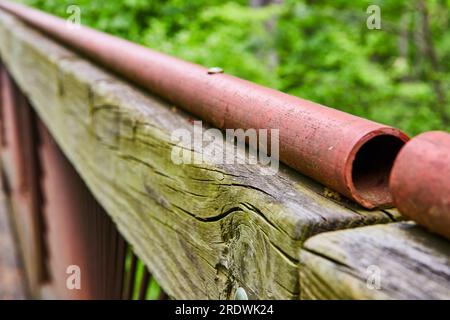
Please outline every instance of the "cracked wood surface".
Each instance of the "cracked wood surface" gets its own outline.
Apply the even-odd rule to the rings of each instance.
[[[308,299],[450,299],[450,242],[444,238],[433,234],[411,222],[400,222],[387,225],[370,226],[348,230],[331,232],[318,235],[306,241],[300,255],[300,266],[301,298]]]
[[[98,200],[112,217],[124,237],[132,244],[137,255],[142,258],[165,291],[174,298],[224,299],[232,297],[237,286],[243,286],[250,298],[297,299],[299,294],[298,275],[298,251],[303,242],[312,235],[326,231],[379,223],[386,223],[396,219],[396,214],[388,211],[366,211],[339,196],[331,196],[323,187],[283,166],[275,176],[261,176],[261,166],[244,164],[228,165],[213,164],[211,155],[207,153],[205,165],[175,165],[171,160],[171,133],[176,129],[183,128],[192,132],[192,118],[177,108],[128,84],[47,38],[25,26],[10,15],[0,12],[0,50],[3,61],[42,119],[64,152]],[[246,157],[245,151],[238,149],[236,157]],[[218,150],[224,146],[216,141]]]

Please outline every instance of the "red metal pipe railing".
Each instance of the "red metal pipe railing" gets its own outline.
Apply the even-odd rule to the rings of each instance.
[[[418,222],[433,231],[450,239],[450,134],[439,131],[434,131],[421,134],[415,137],[402,148],[394,164],[390,180],[390,188],[393,195],[395,204],[403,215]]]
[[[0,7],[50,36],[79,51],[98,63],[166,99],[215,126],[220,128],[263,129],[279,129],[280,160],[297,170],[350,198],[367,208],[392,206],[392,199],[388,187],[388,179],[393,160],[401,147],[409,138],[399,130],[367,120],[240,79],[226,74],[210,74],[206,68],[157,52],[141,46],[86,27],[77,28],[69,28],[65,21],[40,11],[6,1],[0,1]]]

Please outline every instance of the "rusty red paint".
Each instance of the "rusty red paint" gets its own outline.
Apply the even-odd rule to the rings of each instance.
[[[0,1],[0,7],[54,38],[83,53],[98,63],[123,76],[219,128],[242,129],[279,129],[280,141],[280,160],[297,170],[350,198],[367,208],[388,207],[392,205],[392,199],[388,186],[388,178],[393,161],[400,148],[408,139],[406,135],[397,129],[373,122],[231,76],[223,73],[209,74],[208,69],[149,49],[133,43],[84,27],[78,29],[68,28],[65,21],[39,11],[5,1]]]
[[[403,147],[398,156],[393,167],[390,179],[390,187],[394,200],[395,204],[403,215],[425,226],[431,230],[450,239],[450,134],[439,131],[433,131],[421,134],[414,138]]]
[[[44,264],[45,251],[43,238],[43,230],[44,226],[40,209],[41,199],[41,194],[39,186],[39,177],[40,171],[37,152],[38,144],[34,123],[35,116],[25,97],[20,91],[16,84],[5,68],[1,68],[1,104],[2,124],[2,145],[1,156],[2,170],[13,205],[14,220],[18,233],[30,294],[34,297],[38,296],[38,287],[46,278],[46,270]]]
[[[41,142],[39,153],[43,171],[41,184],[44,195],[43,211],[47,224],[46,238],[49,252],[48,264],[51,280],[46,289],[50,297],[61,299],[121,299],[123,282],[124,250],[123,240],[111,219],[94,197],[41,121],[39,121],[39,134]],[[68,266],[78,266],[81,272],[80,277],[81,289],[72,289],[67,286],[67,279],[76,273],[67,274]]]

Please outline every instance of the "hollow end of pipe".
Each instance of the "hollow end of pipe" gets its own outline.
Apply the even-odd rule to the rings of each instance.
[[[379,208],[387,208],[393,206],[393,199],[389,187],[389,177],[396,157],[403,146],[409,139],[406,135],[399,131],[391,128],[386,128],[372,133],[362,139],[353,149],[350,161],[347,167],[350,172],[350,190],[353,197],[356,201],[366,208],[370,209]]]

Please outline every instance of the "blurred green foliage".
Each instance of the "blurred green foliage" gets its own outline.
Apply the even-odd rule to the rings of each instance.
[[[369,0],[296,0],[285,0],[280,3],[256,8],[249,5],[249,1],[203,0],[188,1],[180,0],[155,1],[151,0],[117,0],[113,1],[91,0],[21,0],[26,3],[63,17],[68,17],[67,6],[74,4],[81,7],[81,23],[164,52],[207,66],[220,66],[228,73],[295,95],[377,121],[396,126],[411,134],[433,129],[450,130],[450,94],[450,39],[449,16],[450,0]],[[368,6],[374,4],[381,8],[381,30],[368,30],[366,23]],[[423,17],[428,11],[428,22]]]

